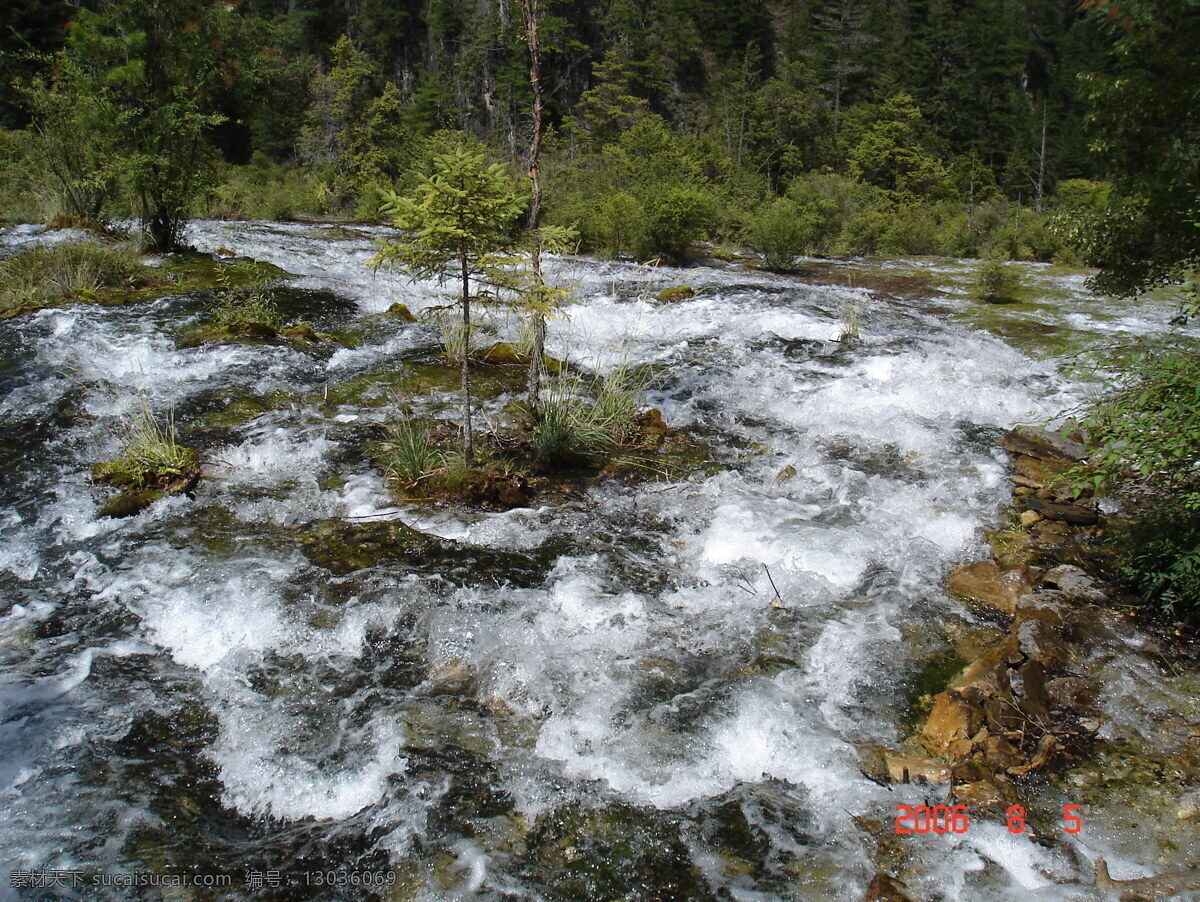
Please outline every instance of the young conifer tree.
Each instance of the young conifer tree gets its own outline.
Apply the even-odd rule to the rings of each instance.
[[[462,335],[461,376],[463,430],[462,451],[468,467],[474,464],[474,453],[469,372],[471,333],[471,301],[491,289],[515,287],[513,272],[518,261],[520,232],[516,222],[526,208],[526,197],[516,187],[502,165],[485,163],[484,153],[470,146],[464,137],[447,151],[434,157],[430,173],[423,174],[411,198],[393,194],[385,200],[384,211],[405,234],[400,240],[385,243],[372,261],[372,266],[399,266],[415,278],[432,278],[457,282]]]

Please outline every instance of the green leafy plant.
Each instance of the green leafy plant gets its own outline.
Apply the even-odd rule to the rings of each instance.
[[[1192,614],[1200,603],[1200,396],[1200,349],[1191,343],[1174,342],[1118,351],[1127,359],[1119,375],[1111,382],[1109,392],[1082,412],[1091,454],[1087,466],[1071,473],[1076,482],[1111,492],[1124,500],[1133,522],[1122,538],[1119,562],[1122,578],[1135,590],[1169,608],[1188,608]]]
[[[806,251],[811,241],[813,230],[813,221],[798,204],[786,198],[780,198],[775,201],[753,221],[750,236],[750,246],[763,255],[768,268],[775,272],[788,272],[793,268],[797,257]]]
[[[990,303],[1010,303],[1017,300],[1023,288],[1023,282],[1019,270],[1010,264],[1000,260],[989,260],[981,264],[977,273],[976,280],[970,291],[976,299]]]
[[[231,330],[256,329],[278,332],[283,326],[283,318],[269,288],[263,284],[252,288],[239,290],[227,289],[218,292],[212,310],[212,317],[218,325]]]

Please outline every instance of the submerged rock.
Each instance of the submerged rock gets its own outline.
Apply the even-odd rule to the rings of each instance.
[[[863,902],[915,902],[914,897],[908,894],[907,888],[903,882],[883,872],[875,874],[866,891]]]
[[[1186,870],[1150,877],[1127,880],[1115,880],[1110,875],[1106,860],[1098,857],[1095,862],[1095,885],[1099,888],[1118,891],[1121,902],[1143,902],[1143,900],[1159,900],[1171,897],[1185,891],[1200,889],[1200,870],[1190,868]]]
[[[312,562],[340,575],[373,566],[383,561],[422,557],[439,546],[442,540],[424,534],[398,521],[358,523],[335,519],[323,519],[303,526],[300,536],[301,549]]]

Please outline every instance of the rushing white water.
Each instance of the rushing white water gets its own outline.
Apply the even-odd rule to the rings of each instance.
[[[356,331],[359,342],[336,350],[237,345],[178,348],[174,338],[201,314],[203,299],[185,295],[127,308],[67,307],[4,323],[0,338],[5,463],[0,520],[0,788],[7,873],[57,867],[85,872],[188,871],[234,874],[233,898],[254,898],[244,875],[273,869],[293,878],[292,898],[364,898],[361,887],[319,888],[298,875],[321,870],[402,875],[407,898],[859,899],[875,868],[876,841],[860,822],[869,815],[890,829],[893,806],[923,800],[914,787],[886,789],[862,776],[858,746],[902,739],[901,711],[920,663],[948,645],[946,624],[980,625],[940,589],[948,567],[983,554],[981,535],[1008,497],[1006,463],[994,440],[1013,423],[1051,418],[1087,391],[995,335],[970,328],[971,303],[953,287],[927,302],[726,267],[682,272],[563,258],[549,268],[578,299],[551,327],[550,353],[600,371],[622,362],[654,367],[646,402],[711,445],[715,467],[677,482],[600,483],[582,500],[486,514],[398,507],[361,447],[390,411],[372,400],[435,352],[435,330],[376,316],[397,299],[417,311],[445,301],[437,286],[366,268],[378,231],[307,225],[195,223],[191,238],[202,251],[227,247],[292,272],[289,285],[355,302],[331,318],[330,331]],[[1160,870],[1163,849],[1135,844],[1098,809],[1085,841],[1042,845],[982,820],[963,836],[921,836],[905,877],[923,899],[1096,899],[1086,861],[1105,853],[1121,878]],[[194,498],[174,497],[124,521],[97,518],[104,492],[88,483],[89,464],[119,450],[122,420],[144,405],[205,437],[206,475]],[[487,553],[473,563],[385,564],[338,577],[308,561],[295,538],[298,524],[337,517],[404,521]],[[1054,296],[1056,327],[1147,335],[1164,330],[1172,310],[1150,304],[1112,320],[1076,277],[1030,267],[1028,276]],[[679,280],[698,289],[693,300],[662,305],[652,293]],[[1112,723],[1136,730],[1147,713],[1112,697]],[[849,307],[861,312],[861,340],[837,343]],[[212,425],[247,399],[259,405],[233,426]],[[497,317],[496,333],[513,338],[520,323]],[[501,419],[504,396],[486,404],[484,418]]]

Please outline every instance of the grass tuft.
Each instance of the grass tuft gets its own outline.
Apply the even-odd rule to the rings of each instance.
[[[10,314],[37,309],[59,300],[75,298],[87,299],[96,292],[108,288],[145,286],[164,280],[164,274],[143,264],[140,256],[132,246],[125,244],[110,244],[93,241],[77,241],[30,249],[0,262],[0,314]]]

